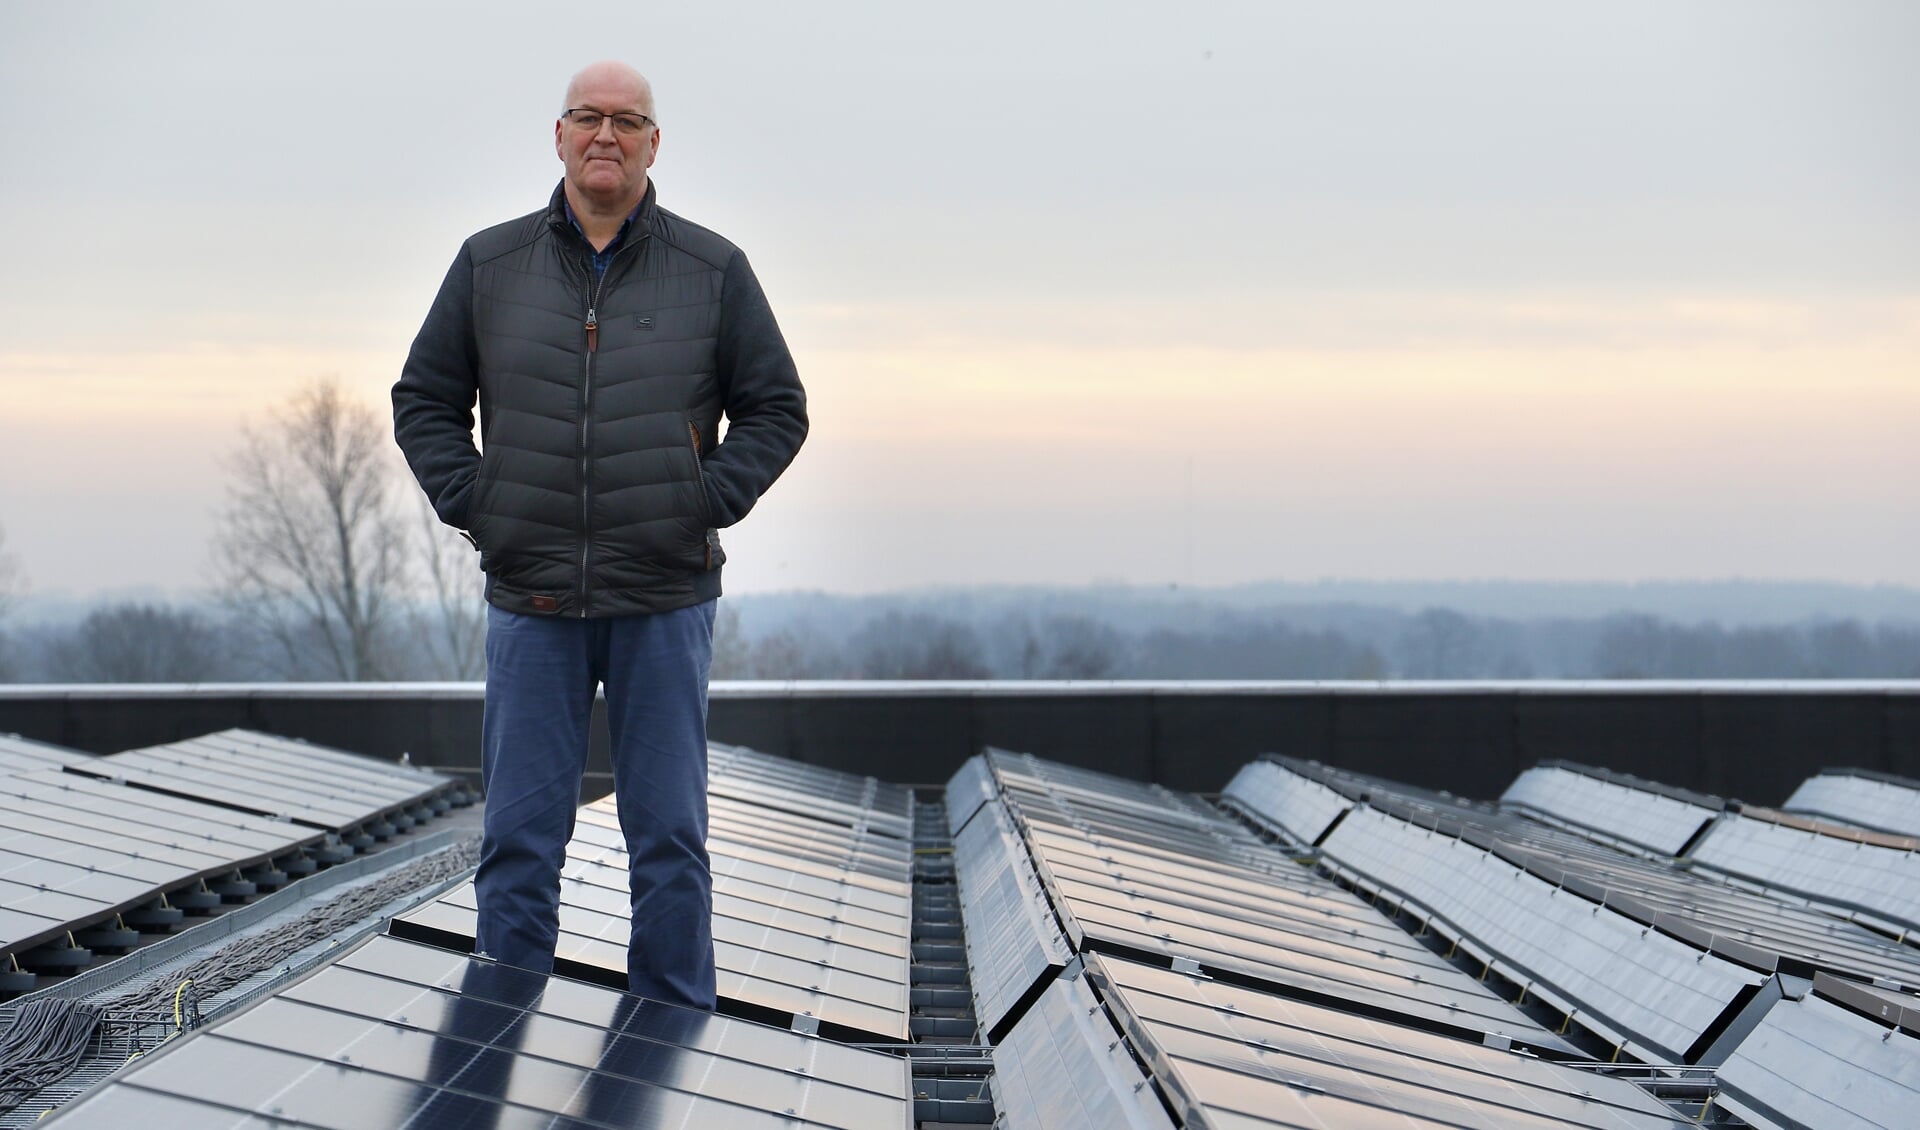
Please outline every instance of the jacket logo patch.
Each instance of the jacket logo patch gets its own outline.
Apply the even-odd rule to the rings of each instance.
[[[553,612],[558,610],[558,602],[555,597],[546,595],[535,595],[530,597],[529,604],[536,612]]]
[[[642,331],[652,331],[654,328],[654,319],[650,316],[640,315],[636,315],[634,321],[634,329]]]

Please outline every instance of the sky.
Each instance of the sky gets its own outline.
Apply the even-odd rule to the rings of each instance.
[[[1920,74],[1920,5],[1886,2],[1512,2],[860,4],[643,4],[580,12],[502,4],[5,4],[0,16],[0,527],[35,591],[204,590],[236,433],[314,378],[330,376],[379,412],[445,268],[468,233],[541,207],[560,174],[551,128],[568,77],[587,61],[621,57],[652,78],[663,135],[654,175],[662,205],[725,234],[749,253],[808,384],[813,430],[795,465],[726,541],[730,591],[877,590],[970,583],[1216,585],[1263,579],[1511,578],[1515,579],[1786,578],[1920,585]]]

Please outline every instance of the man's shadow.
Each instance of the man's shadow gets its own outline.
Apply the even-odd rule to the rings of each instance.
[[[676,1122],[688,1113],[688,1097],[675,1086],[695,1089],[706,1056],[689,1054],[687,1046],[698,1045],[716,1019],[711,1013],[654,1002],[629,994],[618,994],[605,1017],[577,1015],[573,1019],[606,1027],[596,1059],[581,1063],[555,1048],[534,1048],[528,1053],[560,1058],[581,1074],[570,1093],[525,1094],[518,1101],[532,1108],[608,1126],[644,1127]],[[548,989],[548,976],[476,958],[469,961],[430,1051],[420,1102],[404,1123],[405,1130],[437,1130],[449,1127],[495,1130],[500,1124],[518,1056],[525,1046],[530,1019]],[[727,1096],[737,1102],[752,1096]]]

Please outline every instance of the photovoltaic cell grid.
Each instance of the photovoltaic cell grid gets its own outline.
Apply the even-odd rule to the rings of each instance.
[[[724,747],[710,760],[709,851],[714,881],[713,938],[721,1009],[735,1006],[842,1037],[881,1041],[909,1039],[912,850],[908,790],[865,778]],[[628,860],[613,796],[582,807],[562,871],[557,959],[563,969],[624,985],[630,922]],[[394,933],[471,947],[478,910],[470,881],[396,920]]]
[[[1005,1127],[1307,1127],[1381,1125],[1663,1127],[1686,1124],[1673,1110],[1628,1083],[1483,1044],[1458,1014],[1443,1024],[1418,1007],[1385,1007],[1376,988],[1329,992],[1333,979],[1263,981],[1225,973],[1242,944],[1232,925],[1305,890],[1324,902],[1312,916],[1335,924],[1325,935],[1355,942],[1355,961],[1391,967],[1398,957],[1386,946],[1417,943],[1346,893],[1315,878],[1191,797],[1167,806],[1161,789],[997,752],[987,761],[999,788],[961,830],[961,837],[985,836],[997,812],[1007,812],[1047,879],[1049,895],[1067,906],[1086,948],[1025,1005],[995,1048],[995,1093]],[[1218,898],[1214,947],[1195,937],[1142,961],[1103,950],[1098,930],[1081,911],[1092,899],[1064,876],[1085,859],[1113,861],[1156,845],[1161,853],[1142,859],[1161,881],[1149,888],[1130,870],[1108,872],[1110,885],[1155,918],[1170,916],[1183,900]],[[977,772],[955,778],[968,793],[979,792]],[[969,942],[984,931],[975,914],[968,913]],[[1269,881],[1289,871],[1306,878],[1299,885]],[[1325,940],[1302,930],[1303,954]],[[1463,977],[1472,996],[1493,999],[1482,987]],[[1437,1001],[1453,987],[1435,983]],[[1545,1036],[1518,1012],[1519,1024]]]
[[[1073,948],[1064,935],[1022,839],[1005,807],[996,801],[981,804],[953,839],[953,853],[956,882],[965,930],[965,947],[976,1015],[989,1043],[998,1042],[1029,996],[1050,981],[1073,957]]]
[[[1783,806],[1787,811],[1897,835],[1920,836],[1920,783],[1909,779],[1861,770],[1830,770],[1805,780]]]
[[[1501,797],[1501,806],[1566,826],[1592,839],[1669,856],[1686,856],[1693,865],[1756,884],[1897,935],[1920,928],[1920,842],[1907,837],[1857,829],[1812,817],[1752,806],[1728,808],[1722,801],[1629,776],[1555,761],[1523,773]],[[1862,783],[1885,794],[1894,791],[1877,781]]]
[[[413,1130],[556,1127],[901,1128],[913,1125],[909,1068],[904,1059],[854,1049],[739,1020],[654,1003],[602,988],[538,975],[394,938],[377,936],[324,969],[245,1010],[163,1048],[65,1108],[47,1124],[68,1127],[140,1126],[145,1130],[197,1130],[207,1126],[407,1127]]]
[[[1720,1067],[1718,1102],[1754,1126],[1782,1130],[1804,1127],[1893,1127],[1913,1125],[1915,1109],[1920,1109],[1920,1001],[1908,994],[1896,994],[1818,974],[1804,998],[1778,1001]]]
[[[0,775],[13,775],[47,769],[57,769],[94,760],[91,755],[23,738],[13,734],[0,734]]]
[[[1674,789],[1632,776],[1565,762],[1548,762],[1522,773],[1499,798],[1502,807],[1570,827],[1592,838],[1670,857],[1680,855],[1725,808],[1721,799]]]
[[[1322,1006],[1112,957],[1096,956],[1088,960],[1087,975],[1143,1056],[1182,1120],[1214,1126],[1282,1126],[1311,1128],[1409,1123],[1473,1127],[1562,1126],[1644,1128],[1691,1126],[1692,1122],[1632,1084],[1547,1061],[1390,1024]]]
[[[1007,754],[994,754],[993,767],[1073,946],[1167,961],[1184,959],[1218,975],[1339,1001],[1477,1040],[1490,1035],[1557,1052],[1576,1050],[1354,896],[1287,859],[1211,806],[1184,796],[1167,805],[1166,790]]]
[[[1767,975],[1777,970],[1811,975],[1815,969],[1906,984],[1920,983],[1920,955],[1881,936],[1821,912],[1715,882],[1651,860],[1632,857],[1569,834],[1467,806],[1435,807],[1432,798],[1404,801],[1391,783],[1276,758],[1248,767],[1242,775],[1277,776],[1284,791],[1327,791],[1349,802],[1364,794],[1372,803],[1351,808],[1323,844],[1326,862],[1361,887],[1416,908],[1473,955],[1605,1038],[1638,1055],[1669,1062],[1701,1057]]]
[[[410,766],[383,763],[360,755],[243,730],[229,730],[179,742],[105,756],[68,769],[154,791],[197,799],[317,828],[341,830],[384,818],[401,828],[414,822],[407,810],[452,787],[452,779]]]
[[[1920,932],[1920,839],[1857,829],[1769,809],[1750,807],[1721,817],[1687,856],[1692,866],[1749,882],[1898,936]]]
[[[0,953],[19,955],[94,925],[199,881],[256,865],[320,843],[325,833],[172,796],[153,793],[56,769],[0,776]],[[85,953],[67,948],[77,959]]]
[[[858,831],[869,830],[905,841],[911,834],[912,790],[871,777],[823,769],[741,747],[716,744],[710,746],[710,793],[770,808],[783,809],[811,819],[840,822]]]
[[[1065,1130],[1070,1127],[1109,1130],[1173,1130],[1176,1125],[1084,977],[1050,980],[1044,991],[994,1050],[993,1094],[1003,1130]]]

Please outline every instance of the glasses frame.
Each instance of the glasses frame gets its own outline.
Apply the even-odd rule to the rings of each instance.
[[[619,125],[619,118],[636,119],[657,129],[657,122],[647,115],[629,111],[607,112],[587,107],[574,107],[563,110],[560,117],[571,129],[598,134],[600,126],[610,121],[614,123],[614,133],[619,136],[622,132]],[[592,114],[602,119],[590,131],[574,120],[574,114]],[[639,127],[630,136],[640,136],[644,131],[644,127]]]

